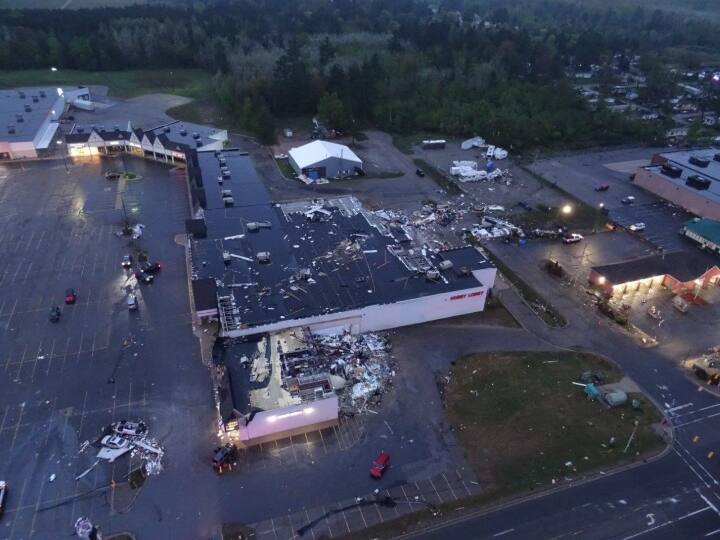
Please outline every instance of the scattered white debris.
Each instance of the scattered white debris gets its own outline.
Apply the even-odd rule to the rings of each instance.
[[[56,478],[56,474],[54,473],[52,474],[51,474],[48,481],[52,483]]]
[[[142,235],[144,231],[145,226],[142,224],[137,224],[132,227],[132,239],[139,239]]]

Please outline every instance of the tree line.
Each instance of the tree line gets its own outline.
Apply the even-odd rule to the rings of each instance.
[[[332,127],[349,132],[370,125],[397,132],[423,131],[453,135],[479,134],[512,148],[559,144],[600,144],[630,140],[651,140],[659,134],[654,126],[604,111],[589,111],[566,80],[564,71],[607,62],[615,54],[641,54],[669,47],[720,49],[720,31],[711,21],[681,17],[658,9],[594,7],[558,0],[443,0],[435,6],[421,0],[223,0],[163,6],[141,6],[79,10],[0,10],[0,69],[46,68],[50,66],[88,70],[116,70],[144,68],[203,68],[211,74],[214,99],[229,115],[268,142],[274,137],[275,119],[319,113]]]

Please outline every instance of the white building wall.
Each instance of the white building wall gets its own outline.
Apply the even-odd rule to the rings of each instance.
[[[32,141],[21,141],[17,142],[9,142],[9,150],[11,159],[32,158],[37,157],[37,153],[34,145]]]
[[[378,304],[358,309],[305,318],[284,320],[269,324],[235,330],[222,335],[228,337],[238,337],[278,331],[299,326],[308,326],[313,332],[326,333],[348,330],[354,333],[378,331],[483,311],[488,293],[494,285],[496,268],[488,268],[474,272],[481,282],[475,282],[475,286],[462,290],[427,296],[386,304]]]

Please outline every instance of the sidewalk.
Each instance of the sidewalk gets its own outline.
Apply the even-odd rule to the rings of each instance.
[[[435,476],[431,478],[395,487],[362,497],[338,502],[331,505],[305,509],[289,514],[269,519],[252,525],[258,540],[276,540],[301,536],[307,538],[333,538],[366,529],[374,525],[398,518],[403,515],[427,508],[429,513],[431,508],[440,504],[457,501],[481,493],[481,489],[474,479],[474,474],[468,469],[462,468]],[[381,503],[388,496],[395,502],[394,506]]]

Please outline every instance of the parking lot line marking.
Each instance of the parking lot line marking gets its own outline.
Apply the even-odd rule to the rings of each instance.
[[[718,533],[720,533],[720,529],[716,529],[716,530],[708,532],[703,536],[706,537],[712,536]]]
[[[327,447],[326,447],[323,435],[322,430],[317,431],[319,432],[321,440],[325,454],[327,454]]]
[[[347,529],[347,532],[350,533],[351,531],[344,509],[343,511],[342,509],[341,513]]]
[[[308,512],[306,508],[304,511],[308,524],[311,520]],[[315,538],[315,534],[313,528],[310,528],[311,535],[313,539],[314,540]]]
[[[67,358],[71,339],[69,336],[66,341],[66,344],[64,352],[62,356],[62,362],[61,367],[60,374],[64,374],[65,362]]]
[[[14,517],[8,538],[11,539],[13,538],[15,530],[20,513],[20,509],[27,485],[28,479],[24,479],[20,494],[20,498],[18,500],[18,511],[16,511]]]
[[[278,538],[273,518],[271,516],[270,521],[272,527],[272,531],[275,538],[277,540]]]
[[[328,513],[324,506],[322,506],[321,509],[322,514],[324,518],[328,533],[330,537],[330,538],[334,538],[331,525],[328,518]]]
[[[33,361],[33,367],[31,373],[30,382],[34,381],[34,376],[40,356],[41,356],[43,340],[41,339],[40,343],[38,347],[38,350]]]
[[[363,529],[365,529],[369,526],[368,525],[363,512],[361,506],[358,506],[357,509],[359,512],[363,521],[363,525],[364,523]]]
[[[10,446],[9,453],[13,451],[19,430],[24,412],[25,406],[20,406],[20,415],[18,416],[18,420],[14,427],[14,431]]]
[[[428,478],[428,480],[438,498],[440,503],[444,502],[444,501],[434,484],[432,480],[432,478]]]
[[[28,345],[25,345],[24,350],[23,348],[23,353],[20,360],[18,370],[15,376],[15,378],[19,379],[23,364],[27,353]]]
[[[446,483],[452,495],[455,500],[458,500],[458,497],[453,489],[446,476],[444,472],[441,472],[442,476]]]
[[[49,375],[50,370],[54,355],[55,348],[56,344],[56,340],[54,338],[51,347],[51,351],[48,357],[48,362],[46,371],[46,375]]]

